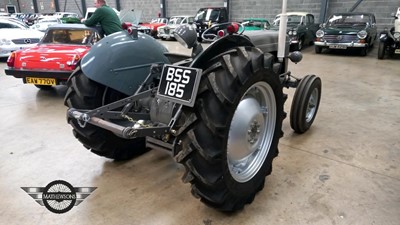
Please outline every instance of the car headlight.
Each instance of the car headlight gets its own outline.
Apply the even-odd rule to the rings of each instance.
[[[400,37],[400,32],[396,32],[393,34],[394,38],[399,39]]]
[[[288,35],[293,35],[293,31],[291,30],[289,30],[288,33]]]
[[[316,37],[321,38],[324,36],[324,31],[322,30],[318,30],[316,33]]]
[[[297,35],[297,31],[295,30],[293,30],[293,35]]]
[[[0,45],[10,45],[11,44],[11,40],[5,39],[0,39]]]
[[[357,33],[357,37],[360,39],[365,39],[366,38],[368,34],[365,30],[362,30]]]

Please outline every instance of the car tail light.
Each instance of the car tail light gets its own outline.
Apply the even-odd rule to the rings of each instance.
[[[15,52],[12,52],[10,56],[8,57],[7,62],[7,66],[10,67],[14,67],[15,61]]]
[[[131,35],[133,33],[133,29],[134,28],[130,27],[128,28],[127,29],[128,33]]]
[[[76,66],[80,59],[80,56],[76,54],[76,56],[75,54],[70,62],[67,62],[67,65],[73,69],[75,69]]]
[[[219,30],[217,34],[218,34],[218,37],[224,37],[225,33],[223,30]]]
[[[237,33],[239,29],[239,25],[236,23],[232,23],[231,25],[227,26],[227,32],[230,34]]]
[[[122,27],[125,31],[126,30],[133,25],[131,24],[133,23],[128,22],[124,22],[123,24],[122,22]]]

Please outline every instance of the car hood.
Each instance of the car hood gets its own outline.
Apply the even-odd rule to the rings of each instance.
[[[141,24],[139,25],[146,26],[162,26],[167,24],[163,23],[143,23],[145,24]]]
[[[354,35],[358,33],[360,31],[366,28],[364,27],[366,26],[355,26],[351,27],[339,26],[332,27],[334,26],[329,26],[331,27],[326,27],[321,29],[326,33],[324,34],[333,35],[344,35],[346,34],[350,35]]]
[[[297,29],[298,27],[297,23],[296,25],[289,25],[288,23],[286,30],[287,28],[287,31],[294,29]],[[279,30],[279,28],[281,27],[272,25],[270,26],[270,30],[280,31]]]
[[[42,32],[31,29],[1,29],[0,36],[0,38],[12,39],[27,38],[41,38],[45,35]]]
[[[163,28],[176,29],[177,27],[181,25],[182,24],[172,24],[163,26],[161,27]]]
[[[52,44],[50,45],[42,44],[37,45],[37,46],[24,50],[20,52],[20,58],[23,62],[24,60],[35,61],[42,61],[41,57],[46,57],[47,61],[52,60],[61,60],[66,59],[70,60],[74,55],[78,55],[82,57],[90,48],[90,46],[74,45],[67,45],[69,46],[62,45],[58,45]]]
[[[125,9],[121,11],[119,16],[121,23],[128,22],[133,24],[134,25],[138,25],[141,20],[142,12],[141,10],[137,10]]]
[[[16,61],[15,68],[34,69],[58,69],[63,68],[63,70],[68,70],[68,67],[60,67],[60,65],[65,65],[72,60],[75,55],[78,55],[81,59],[89,50],[91,46],[71,45],[67,46],[63,45],[41,45],[37,45],[37,46],[16,52],[16,58],[19,58]]]

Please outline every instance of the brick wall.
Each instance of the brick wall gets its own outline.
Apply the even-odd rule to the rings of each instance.
[[[262,17],[271,20],[275,17],[275,15],[281,12],[282,1],[278,0],[230,0],[230,17],[232,21],[240,21],[244,18],[249,17]],[[382,30],[385,27],[393,26],[393,19],[390,15],[400,6],[399,0],[365,0],[354,10],[357,12],[373,12],[376,17],[378,30]],[[194,15],[200,7],[219,7],[224,6],[225,0],[166,0],[166,13],[168,17],[179,15]],[[161,0],[137,0],[133,1],[125,0],[120,0],[121,9],[134,9],[142,11],[142,21],[148,21],[155,17],[161,12],[160,5]],[[317,21],[319,21],[320,8],[322,0],[289,0],[287,11],[305,11],[313,13]],[[329,0],[327,16],[333,13],[340,12],[348,12],[358,0]],[[59,0],[60,11],[64,11],[75,12],[83,16],[83,12],[81,0]],[[18,1],[20,6],[19,12],[32,13],[34,12],[32,0],[0,0],[0,8],[4,8],[10,2],[18,7]],[[39,13],[55,12],[54,0],[37,0]],[[93,7],[93,0],[86,0],[86,7]],[[116,0],[108,0],[109,5],[116,8]]]
[[[386,27],[393,27],[393,18],[390,14],[396,12],[397,8],[400,7],[400,1],[396,0],[363,0],[353,12],[370,12],[375,14],[377,25],[378,30],[382,30]],[[346,11],[350,10],[356,1],[354,0],[330,0],[329,8],[328,11],[328,15],[334,13]]]
[[[265,18],[272,21],[274,17],[282,11],[282,1],[278,1],[270,0],[269,1],[255,0],[244,1],[242,0],[231,0],[230,17],[234,20],[240,21],[245,18],[252,17],[260,17]],[[320,20],[319,19],[320,7],[320,0],[297,0],[293,1],[288,1],[287,6],[287,12],[296,11],[305,12],[309,12],[315,15],[316,21]]]

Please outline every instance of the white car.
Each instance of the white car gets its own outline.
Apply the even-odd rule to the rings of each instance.
[[[194,24],[194,17],[192,16],[174,16],[170,18],[168,23],[166,25],[158,27],[157,32],[158,33],[157,36],[163,40],[169,39],[173,39],[174,37],[174,32],[177,27],[183,24]]]
[[[67,12],[56,12],[52,15],[55,17],[59,18],[74,17],[79,18],[79,15],[77,13]]]
[[[15,22],[11,20],[7,19],[0,18],[0,57],[7,57],[14,51],[21,49],[29,48],[35,46],[40,40],[44,35],[44,33],[39,31],[29,29],[29,27],[20,23]]]
[[[30,27],[31,29],[38,30],[42,32],[45,32],[49,26],[56,24],[59,24],[60,22],[59,18],[51,16],[52,17],[48,16],[46,17],[40,18],[38,22]]]
[[[84,19],[86,20],[91,17],[97,8],[93,7],[88,7],[86,11],[86,13]],[[113,9],[116,13],[119,17],[120,15],[120,13],[117,9],[113,8]]]

